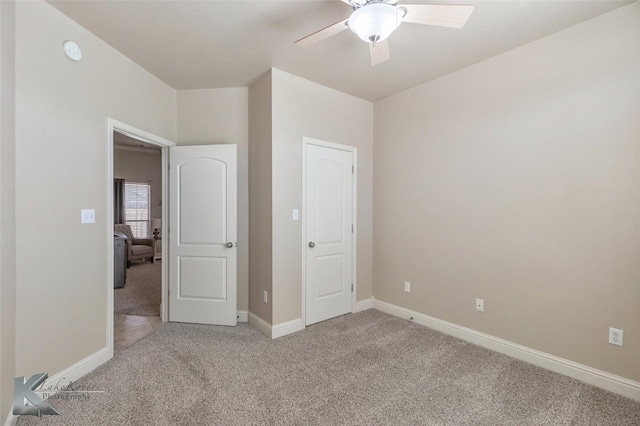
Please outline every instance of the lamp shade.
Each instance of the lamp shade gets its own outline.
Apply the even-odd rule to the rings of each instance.
[[[401,16],[399,16],[398,10],[394,5],[383,3],[372,3],[361,7],[355,10],[350,17],[348,23],[351,30],[361,39],[366,42],[375,43],[386,39],[401,23]]]
[[[160,218],[152,218],[151,221],[151,229],[159,229],[162,227],[161,222],[162,222]]]

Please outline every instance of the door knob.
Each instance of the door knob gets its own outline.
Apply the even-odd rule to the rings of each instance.
[[[233,247],[233,243],[231,242],[227,242],[225,246],[228,248],[232,248]]]
[[[315,247],[315,243],[313,242],[309,242],[308,245],[310,248],[314,248]]]

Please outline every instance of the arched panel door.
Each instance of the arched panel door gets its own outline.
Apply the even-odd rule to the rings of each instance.
[[[306,226],[305,299],[306,315],[305,326],[348,313],[352,311],[352,281],[353,199],[353,152],[308,143],[306,147],[306,180],[305,184],[306,198]]]
[[[170,171],[169,286],[169,321],[224,325],[236,325],[237,311],[237,243],[237,204],[236,187],[237,165],[237,145],[209,145],[205,146],[179,146],[170,148]]]

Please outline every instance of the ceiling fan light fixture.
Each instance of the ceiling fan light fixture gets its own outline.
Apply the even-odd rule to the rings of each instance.
[[[348,21],[350,29],[361,39],[366,42],[374,44],[387,38],[401,23],[401,17],[397,7],[393,5],[384,3],[372,3],[361,7],[355,10],[351,15]]]

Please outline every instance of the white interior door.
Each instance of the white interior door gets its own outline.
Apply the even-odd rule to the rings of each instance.
[[[305,323],[308,325],[351,312],[352,308],[352,250],[353,228],[353,176],[354,152],[310,144],[306,144],[306,180],[305,184],[306,198],[305,210],[306,214],[305,231],[306,238],[305,291]]]
[[[237,311],[236,271],[237,257],[236,241],[237,209],[236,203],[237,145],[173,146],[169,149],[170,184],[170,219],[169,238],[170,248],[169,321],[225,325],[236,325]]]

